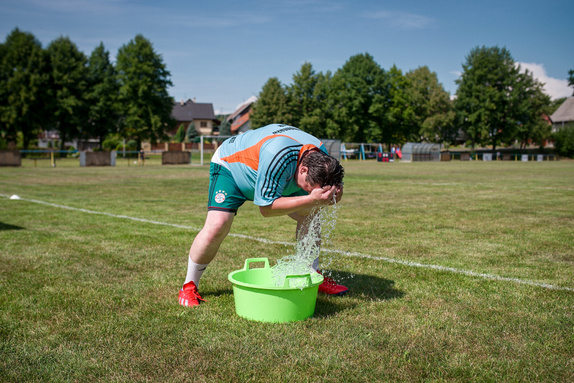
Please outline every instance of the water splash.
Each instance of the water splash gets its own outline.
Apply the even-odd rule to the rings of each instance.
[[[291,275],[303,275],[310,274],[313,276],[319,266],[318,261],[321,245],[325,245],[331,243],[331,235],[336,225],[338,209],[340,205],[334,201],[333,205],[316,208],[309,214],[307,224],[302,226],[297,236],[297,241],[294,255],[288,255],[278,260],[277,265],[273,267],[272,277],[276,286],[280,287],[284,286],[286,276]],[[307,281],[303,278],[290,279],[289,286],[303,289],[307,285]],[[331,258],[326,261],[324,259],[321,266],[326,267],[330,264]]]

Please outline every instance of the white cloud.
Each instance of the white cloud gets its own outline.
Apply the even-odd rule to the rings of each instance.
[[[422,29],[427,27],[434,23],[435,20],[426,16],[411,13],[396,11],[380,11],[365,14],[364,16],[368,18],[387,21],[390,26],[402,29]]]
[[[125,10],[120,1],[114,0],[101,0],[97,1],[87,0],[53,0],[49,1],[39,0],[27,0],[30,7],[42,10],[64,14],[77,13],[85,15],[86,14],[113,14]]]
[[[544,84],[544,89],[547,94],[553,99],[555,99],[572,96],[573,90],[572,88],[568,86],[568,81],[565,79],[558,79],[550,77],[546,74],[546,71],[543,64],[531,63],[516,63],[520,65],[522,72],[527,70],[533,74],[531,75],[540,82]]]

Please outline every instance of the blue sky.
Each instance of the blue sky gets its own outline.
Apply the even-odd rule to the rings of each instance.
[[[435,73],[446,90],[452,94],[456,92],[455,79],[459,76],[466,57],[473,47],[492,46],[506,47],[517,62],[546,84],[546,92],[553,98],[572,96],[572,89],[567,86],[568,69],[574,69],[574,28],[572,22],[574,4],[573,0],[521,1],[490,0],[472,1],[418,1],[259,0],[225,1],[163,0],[0,0],[0,33],[3,41],[15,27],[34,34],[45,47],[58,36],[67,36],[88,56],[101,41],[114,59],[119,48],[140,33],[152,42],[157,53],[161,54],[174,84],[168,91],[176,100],[194,98],[199,102],[212,103],[217,112],[231,112],[241,103],[258,94],[268,78],[277,77],[284,84],[290,84],[293,76],[305,62],[310,62],[316,72],[336,72],[352,55],[368,52],[385,70],[395,65],[404,72],[426,65]]]

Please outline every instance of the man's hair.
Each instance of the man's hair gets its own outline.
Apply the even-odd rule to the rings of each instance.
[[[320,187],[329,186],[338,186],[342,185],[344,174],[344,169],[341,165],[338,160],[320,151],[312,150],[304,155],[300,165],[308,167],[308,173],[306,179],[311,185],[320,185]]]

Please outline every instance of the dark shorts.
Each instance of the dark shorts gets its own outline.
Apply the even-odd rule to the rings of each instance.
[[[229,170],[222,166],[212,162],[210,165],[210,180],[208,202],[208,210],[215,210],[236,213],[238,209],[247,199],[240,191],[235,182]]]

